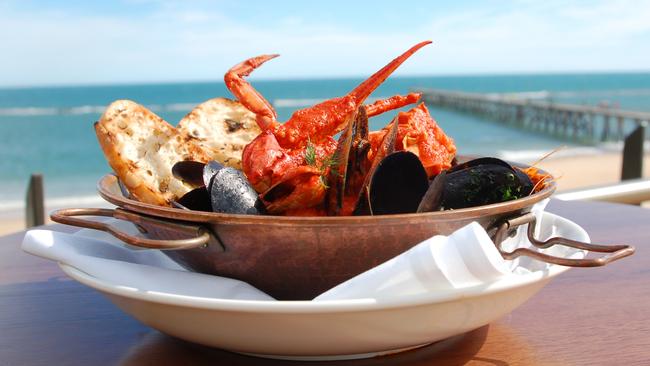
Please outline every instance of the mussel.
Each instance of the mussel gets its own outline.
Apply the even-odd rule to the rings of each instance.
[[[176,201],[172,202],[172,205],[178,208],[195,210],[198,211],[212,212],[212,207],[209,193],[205,187],[200,187],[192,190],[184,195]]]
[[[230,167],[226,167],[218,170],[212,178],[209,188],[210,197],[213,211],[223,213],[246,214],[256,215],[264,212],[264,208],[262,203],[259,198],[257,193],[241,171]]]
[[[225,167],[216,161],[211,161],[206,164],[194,161],[183,161],[175,164],[172,170],[174,177],[195,188],[172,204],[179,208],[202,211],[239,214],[260,214],[264,212],[264,208],[255,191],[241,171],[229,167]]]
[[[215,161],[209,161],[208,163],[204,163],[196,161],[187,160],[178,162],[172,167],[172,173],[174,177],[182,181],[186,184],[194,188],[209,187],[211,180],[216,173],[224,167],[223,165]]]
[[[372,215],[411,213],[416,211],[429,185],[426,171],[417,155],[407,151],[398,151],[386,156],[381,160],[372,176],[369,188],[369,208]]]
[[[372,214],[369,194],[371,182],[380,163],[385,157],[394,151],[398,125],[394,118],[391,129],[384,138],[372,161],[367,158],[370,147],[368,128],[368,117],[364,107],[360,107],[355,115],[339,138],[336,154],[338,162],[337,166],[331,169],[328,178],[330,186],[326,202],[328,215],[368,215]]]
[[[514,200],[528,196],[533,191],[533,184],[531,180],[524,172],[504,161],[496,158],[479,158],[456,166],[447,171],[441,202],[441,209],[459,209]]]
[[[206,164],[201,162],[187,160],[189,161],[180,161],[173,165],[172,170],[172,175],[176,178],[182,181],[186,184],[194,188],[198,188],[205,187],[210,184],[205,182],[203,173],[206,166]]]

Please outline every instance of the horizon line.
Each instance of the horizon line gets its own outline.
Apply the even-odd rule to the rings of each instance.
[[[493,72],[472,72],[464,73],[395,75],[389,79],[427,78],[466,77],[518,76],[532,76],[597,75],[618,74],[622,75],[639,74],[650,74],[650,69],[644,70],[591,70],[573,71],[569,70],[561,71],[528,71],[506,72],[495,71]],[[176,80],[144,81],[120,81],[112,83],[103,82],[48,84],[0,85],[0,90],[35,89],[60,88],[103,87],[126,86],[142,86],[165,85],[192,84],[223,84],[223,79],[178,79]],[[285,77],[250,77],[246,79],[253,82],[302,81],[345,80],[354,80],[367,78],[369,76],[350,76],[341,75],[337,76],[325,76],[317,77],[313,76]]]

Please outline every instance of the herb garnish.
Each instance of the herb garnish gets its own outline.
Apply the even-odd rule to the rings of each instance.
[[[339,172],[334,168],[338,165],[339,161],[337,150],[332,155],[325,157],[318,165],[316,150],[314,145],[308,137],[307,144],[305,150],[305,154],[304,158],[307,165],[315,167],[319,169],[320,173],[320,179],[323,185],[328,188],[326,176],[329,170],[331,173],[338,176]]]

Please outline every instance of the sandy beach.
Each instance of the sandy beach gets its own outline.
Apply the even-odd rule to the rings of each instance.
[[[547,171],[557,177],[558,192],[599,185],[612,184],[619,182],[622,168],[622,157],[620,153],[605,153],[596,155],[592,154],[580,156],[567,156],[551,157],[539,163],[538,167]],[[643,177],[650,177],[650,154],[645,154],[644,161]],[[533,164],[533,160],[525,163]]]
[[[564,156],[560,153],[550,157],[535,165],[551,173],[557,178],[558,192],[593,186],[617,183],[620,179],[622,162],[621,153],[603,152],[605,153]],[[24,212],[5,212],[0,217],[0,236],[25,229]],[[644,177],[650,177],[650,153],[644,157]],[[59,207],[48,207],[48,212]],[[528,164],[534,163],[534,161],[522,161]],[[84,205],[74,205],[78,207]]]

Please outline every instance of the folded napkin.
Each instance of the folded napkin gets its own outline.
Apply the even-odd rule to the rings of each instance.
[[[116,285],[142,292],[167,293],[182,296],[190,296],[240,300],[274,300],[273,298],[244,282],[238,280],[186,271],[159,250],[133,250],[125,246],[75,235],[45,230],[31,230],[26,233],[22,245],[23,250],[32,254],[66,264],[101,280]]]
[[[503,259],[486,232],[480,225],[474,222],[447,236],[439,235],[424,241],[398,256],[335,287],[316,297],[313,301],[322,301],[348,299],[368,299],[383,300],[397,297],[445,291],[456,291],[460,289],[497,282],[508,276],[516,276],[545,268],[546,264],[526,259],[526,266],[521,265],[520,260],[508,261]],[[177,296],[192,296],[225,299],[271,301],[273,298],[244,282],[233,279],[187,271],[158,250],[136,250],[105,233],[82,230],[74,235],[44,230],[31,230],[26,233],[22,246],[24,251],[48,259],[69,265],[92,276],[112,284],[137,291],[173,294]],[[502,247],[509,248],[531,246],[526,237],[525,227],[521,227],[515,237],[506,240]],[[541,226],[541,214],[547,201],[543,201],[532,208],[538,219],[538,230]],[[135,232],[131,224],[121,222],[120,229]],[[554,233],[543,233],[547,237]]]
[[[325,300],[364,298],[373,298],[379,300],[424,293],[446,291],[493,282],[512,273],[510,266],[501,256],[486,232],[478,223],[474,222],[447,236],[439,235],[426,240],[400,255],[333,288],[315,298],[316,301]]]

